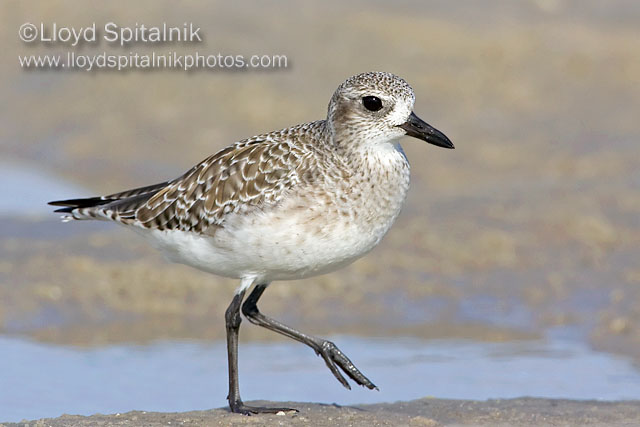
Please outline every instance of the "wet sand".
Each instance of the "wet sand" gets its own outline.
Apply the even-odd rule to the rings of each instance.
[[[83,416],[64,415],[58,418],[2,424],[0,426],[58,427],[67,426],[107,426],[142,425],[146,426],[189,425],[218,425],[231,426],[254,425],[275,426],[302,425],[325,426],[409,426],[418,427],[455,426],[591,426],[636,426],[640,420],[640,401],[608,402],[526,398],[482,401],[448,400],[426,398],[413,401],[371,405],[337,406],[295,402],[278,402],[258,401],[250,403],[257,405],[274,405],[297,408],[300,412],[291,414],[244,416],[230,413],[226,408],[212,410],[180,413],[130,412],[122,414]]]
[[[0,152],[3,158],[64,179],[85,189],[83,194],[40,194],[42,206],[50,199],[94,195],[175,177],[201,159],[239,138],[323,117],[332,91],[347,76],[367,69],[385,69],[403,75],[417,91],[416,112],[454,139],[457,150],[439,150],[409,141],[402,142],[412,165],[412,186],[406,208],[385,240],[371,254],[339,272],[303,281],[274,284],[264,296],[264,312],[318,334],[398,335],[504,340],[543,336],[552,329],[565,328],[596,348],[640,358],[640,270],[639,140],[640,60],[636,24],[640,9],[635,2],[618,0],[603,8],[597,0],[577,3],[558,1],[460,3],[454,8],[436,0],[392,6],[383,2],[318,5],[306,3],[298,15],[276,13],[279,7],[265,2],[248,10],[226,3],[196,3],[169,14],[170,4],[79,10],[73,2],[57,1],[55,9],[24,3],[2,4],[8,25],[1,29],[7,54],[46,53],[57,49],[19,44],[14,30],[26,19],[53,21],[57,11],[73,11],[69,25],[89,22],[172,19],[200,24],[207,37],[202,46],[169,46],[181,52],[194,48],[243,53],[285,53],[292,59],[287,70],[252,72],[26,72],[11,62],[0,66],[7,101],[0,115]],[[143,241],[114,226],[58,223],[55,216],[20,219],[15,212],[3,215],[0,231],[0,332],[84,346],[172,338],[219,339],[223,332],[220,319],[237,283],[167,263]],[[273,339],[251,327],[248,338]],[[283,37],[281,28],[301,37]],[[385,22],[384,26],[368,26],[365,22]]]

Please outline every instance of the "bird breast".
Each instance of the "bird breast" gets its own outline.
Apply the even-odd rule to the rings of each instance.
[[[318,170],[312,184],[298,186],[276,206],[244,214],[230,215],[223,227],[212,236],[198,238],[198,244],[176,245],[175,239],[194,238],[170,232],[160,235],[162,239],[171,238],[169,258],[223,276],[240,278],[250,276],[267,283],[274,280],[300,279],[337,270],[364,255],[376,246],[388,231],[400,212],[409,186],[409,165],[400,148],[390,146],[364,153],[356,160],[333,165],[331,170]]]

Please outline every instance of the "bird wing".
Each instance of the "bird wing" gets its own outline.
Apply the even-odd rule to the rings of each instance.
[[[179,178],[169,182],[159,188],[152,186],[111,195],[106,198],[125,197],[98,207],[107,216],[114,220],[151,229],[178,229],[186,231],[204,232],[208,229],[222,226],[227,215],[277,203],[299,180],[298,169],[304,158],[304,154],[299,148],[285,142],[265,139],[253,139],[237,143],[207,158]],[[154,190],[148,192],[144,190],[149,188]]]
[[[101,196],[86,198],[70,199],[47,202],[49,205],[58,206],[62,206],[63,208],[55,210],[55,212],[70,213],[77,209],[92,208],[105,205],[125,199],[130,199],[139,196],[146,196],[150,197],[157,192],[169,184],[169,181],[152,185],[128,190],[121,192],[112,194],[105,196]]]

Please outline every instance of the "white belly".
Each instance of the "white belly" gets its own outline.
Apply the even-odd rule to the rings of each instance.
[[[244,279],[250,276],[263,283],[279,280],[298,279],[330,272],[349,264],[370,251],[380,242],[399,214],[409,188],[409,167],[401,150],[390,146],[380,150],[379,154],[362,167],[359,175],[353,176],[350,182],[337,181],[300,189],[277,206],[254,210],[247,214],[230,214],[225,220],[223,226],[210,235],[197,235],[175,230],[143,230],[145,234],[173,261],[186,264],[221,276]]]
[[[145,233],[160,250],[172,261],[189,265],[204,271],[231,278],[242,278],[252,276],[263,282],[298,279],[334,271],[354,261],[374,248],[390,228],[395,216],[386,224],[366,231],[352,221],[328,219],[325,215],[310,221],[308,212],[301,212],[285,217],[263,214],[227,223],[212,236],[198,235],[175,230],[161,231],[149,231]]]

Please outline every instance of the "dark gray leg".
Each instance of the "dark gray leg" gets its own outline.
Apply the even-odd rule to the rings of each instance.
[[[238,372],[238,341],[239,329],[241,322],[240,310],[245,291],[243,291],[235,295],[225,314],[227,337],[228,363],[229,375],[229,393],[227,397],[231,412],[247,415],[262,413],[273,413],[295,411],[295,409],[283,408],[271,408],[247,406],[242,402],[239,391]]]
[[[347,389],[351,389],[350,385],[340,372],[339,368],[358,384],[371,389],[378,388],[355,367],[353,363],[330,341],[305,334],[264,315],[258,310],[257,303],[267,286],[266,284],[257,284],[242,306],[242,313],[253,323],[301,342],[312,348],[317,354],[323,358],[326,364],[338,381]]]

